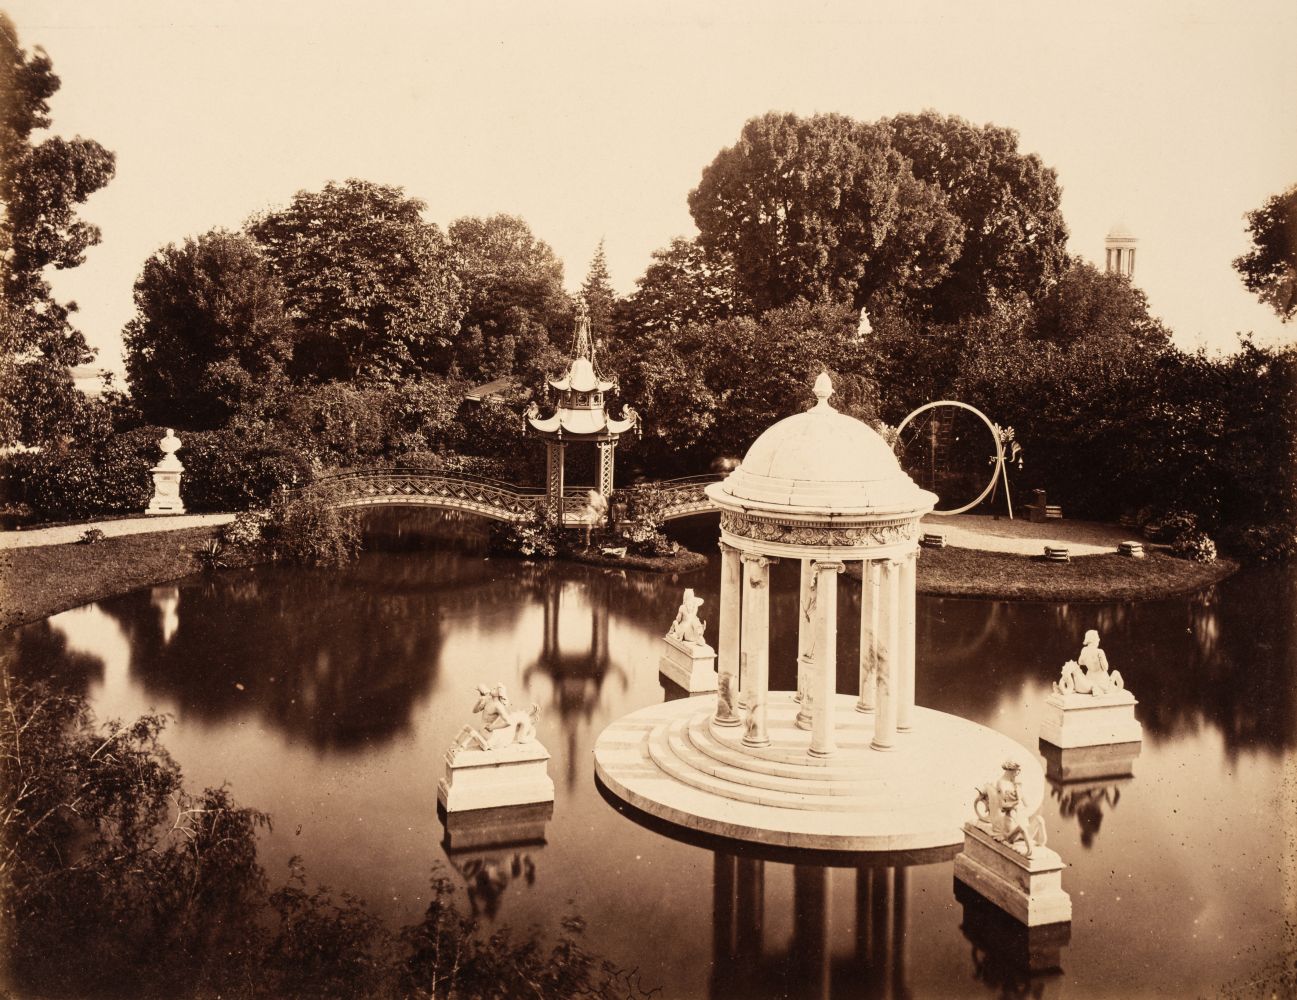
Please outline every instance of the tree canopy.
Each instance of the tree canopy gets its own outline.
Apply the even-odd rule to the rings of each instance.
[[[606,339],[611,331],[614,312],[617,302],[617,297],[613,289],[606,261],[604,242],[601,238],[582,286],[581,294],[585,301],[589,312],[592,335],[599,341]]]
[[[449,238],[464,298],[465,311],[454,352],[456,364],[467,378],[490,378],[512,373],[533,363],[554,336],[560,336],[570,322],[570,302],[563,288],[563,266],[549,245],[535,236],[525,221],[515,215],[499,214],[485,218],[465,217],[454,221],[449,228]]]
[[[5,208],[0,217],[0,441],[36,443],[58,434],[79,402],[68,369],[93,358],[82,333],[69,322],[76,304],[56,302],[45,276],[46,268],[67,269],[81,264],[86,250],[100,242],[100,229],[77,217],[77,207],[111,180],[115,167],[114,155],[93,140],[52,135],[33,143],[31,134],[50,127],[49,100],[61,84],[46,53],[38,47],[30,55],[21,48],[12,20],[0,12],[0,202]]]
[[[708,253],[698,241],[676,237],[667,247],[654,251],[650,265],[637,281],[637,289],[621,304],[617,326],[619,334],[632,341],[655,337],[671,329],[693,323],[709,323],[729,317],[734,308],[734,267],[728,257],[720,253]]]
[[[689,206],[705,248],[732,257],[746,313],[790,303],[796,297],[843,299],[860,309],[874,294],[905,295],[940,281],[958,255],[961,226],[938,190],[914,177],[905,158],[891,146],[887,130],[832,113],[803,118],[792,114],[770,113],[745,123],[738,143],[721,151],[704,172],[699,186],[689,195]]]
[[[295,376],[314,380],[365,379],[385,381],[422,372],[448,362],[463,311],[460,281],[454,272],[448,242],[437,226],[422,220],[423,202],[407,197],[399,187],[353,179],[341,184],[329,182],[321,192],[299,191],[287,208],[252,219],[247,230],[266,252],[287,289],[287,304],[299,331],[292,366]]]
[[[883,121],[893,147],[907,158],[914,176],[942,192],[948,208],[961,220],[962,249],[944,277],[927,291],[926,299],[935,318],[944,322],[983,311],[993,294],[1005,299],[1019,293],[1035,298],[1060,274],[1066,263],[1067,230],[1060,209],[1061,192],[1054,170],[1045,166],[1037,155],[1019,153],[1017,131],[993,124],[977,126],[961,118],[927,110],[919,114],[899,115]]]
[[[158,251],[146,262],[134,288],[136,314],[124,330],[128,382],[132,396],[146,418],[158,424],[203,429],[222,427],[237,410],[265,395],[281,382],[292,351],[293,328],[285,307],[286,289],[257,245],[247,236],[217,230]]]
[[[1273,196],[1260,208],[1247,214],[1253,249],[1235,259],[1234,266],[1239,272],[1246,287],[1276,312],[1285,323],[1297,313],[1297,183],[1282,193]]]

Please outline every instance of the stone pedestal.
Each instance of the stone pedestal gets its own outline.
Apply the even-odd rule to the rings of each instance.
[[[1071,897],[1061,888],[1061,873],[1065,865],[1056,852],[1044,846],[1035,846],[1030,860],[1016,850],[995,840],[981,823],[965,823],[964,828],[964,848],[954,859],[955,878],[1025,926],[1030,927],[1071,921],[1072,915]]]
[[[1137,701],[1128,690],[1120,689],[1105,695],[1071,693],[1065,694],[1051,693],[1046,700],[1045,716],[1041,726],[1040,739],[1061,749],[1142,742],[1142,726],[1135,718],[1134,709]]]
[[[1124,743],[1062,749],[1042,739],[1037,746],[1046,763],[1046,778],[1052,782],[1066,783],[1109,778],[1124,778],[1133,775],[1133,764],[1140,754],[1142,747],[1142,742]]]
[[[471,749],[452,749],[446,753],[446,775],[438,784],[438,803],[448,813],[457,811],[548,802],[554,801],[554,786],[547,769],[550,754],[538,741],[531,741],[493,750]]]
[[[689,693],[718,691],[718,677],[716,669],[716,653],[710,646],[686,642],[664,635],[659,664],[660,673]]]
[[[154,485],[154,494],[145,512],[148,515],[170,515],[183,514],[185,510],[180,493],[180,482],[184,467],[174,453],[181,448],[180,441],[168,427],[166,437],[160,440],[158,444],[165,455],[158,464],[151,469]]]

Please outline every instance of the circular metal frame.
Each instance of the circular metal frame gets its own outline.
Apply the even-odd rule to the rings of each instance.
[[[935,509],[930,513],[942,516],[949,516],[966,512],[980,504],[993,490],[1004,464],[1004,451],[998,427],[981,411],[969,404],[952,400],[940,400],[924,404],[907,415],[897,427],[896,448],[900,447],[904,430],[916,417],[925,412],[943,406],[949,406],[969,411],[979,418],[987,427],[995,444],[995,464],[991,478],[981,493],[971,502],[952,510],[941,510]]]

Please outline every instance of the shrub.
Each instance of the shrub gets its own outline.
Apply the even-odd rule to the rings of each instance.
[[[1210,537],[1201,531],[1189,531],[1180,536],[1174,543],[1172,547],[1172,552],[1179,557],[1202,563],[1210,563],[1215,561],[1217,556],[1216,546]]]
[[[491,551],[501,554],[516,555],[528,558],[553,558],[566,548],[562,535],[562,529],[552,526],[536,513],[532,513],[526,521],[515,523],[492,522],[490,538]]]
[[[265,505],[284,488],[294,488],[310,481],[312,477],[310,461],[307,456],[286,446],[235,430],[223,430],[185,435],[181,458],[186,469],[181,486],[187,508],[196,511],[241,511]]]
[[[1193,514],[1179,510],[1158,514],[1150,514],[1141,522],[1141,530],[1147,540],[1160,543],[1175,543],[1181,539],[1197,531],[1198,524],[1197,517]]]
[[[269,556],[274,560],[315,567],[344,565],[354,560],[361,548],[361,534],[359,522],[355,515],[332,507],[325,498],[307,490],[296,495],[282,494],[275,498],[261,531]]]
[[[103,541],[106,536],[102,530],[97,528],[90,528],[83,532],[79,540],[81,544],[94,544]]]
[[[1231,527],[1221,532],[1221,539],[1229,551],[1249,560],[1284,562],[1297,559],[1297,528],[1290,524],[1277,523],[1272,524]]]
[[[153,494],[150,470],[162,456],[156,444],[165,434],[161,428],[146,427],[104,438],[91,447],[63,451],[48,449],[29,457],[21,487],[22,498],[42,520],[80,520],[99,515],[137,513],[144,510]]]

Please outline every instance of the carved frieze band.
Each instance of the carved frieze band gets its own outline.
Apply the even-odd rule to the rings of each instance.
[[[894,544],[912,540],[916,535],[917,520],[850,525],[818,526],[795,523],[786,523],[754,517],[736,512],[724,511],[721,515],[721,527],[730,534],[758,541],[811,546],[868,547]]]

